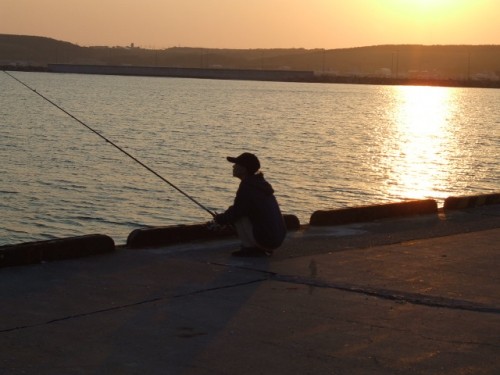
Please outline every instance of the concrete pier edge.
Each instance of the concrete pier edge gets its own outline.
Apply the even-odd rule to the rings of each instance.
[[[5,267],[40,263],[44,261],[50,261],[70,259],[112,252],[115,250],[115,244],[112,238],[106,235],[100,234],[85,235],[44,241],[38,241],[12,245],[0,246],[0,268]]]
[[[325,226],[340,225],[370,221],[388,218],[400,217],[416,215],[431,214],[437,214],[438,210],[437,201],[433,199],[427,199],[423,200],[412,200],[394,203],[354,207],[350,208],[330,210],[322,210],[316,211],[311,215],[310,222],[310,226]]]
[[[81,236],[0,246],[0,268],[14,266],[35,264],[47,261],[62,260],[95,255],[115,251],[115,242],[111,237],[101,234],[90,234]],[[309,226],[331,226],[365,222],[383,219],[417,215],[438,214],[437,202],[432,199],[426,199],[340,209],[315,211],[311,216]],[[148,247],[165,246],[195,241],[228,238],[236,234],[229,228],[224,228],[218,231],[211,231],[206,228],[206,224],[195,224],[137,229],[129,234],[125,247],[136,249]],[[450,196],[444,202],[443,210],[453,210],[468,209],[485,205],[500,204],[500,193],[492,193],[463,196]],[[282,215],[289,231],[298,231],[302,226],[296,215]]]
[[[183,225],[160,227],[140,229],[136,229],[130,233],[127,239],[126,247],[136,249],[147,247],[163,246],[183,243],[195,240],[199,241],[225,238],[237,235],[231,227],[223,227],[217,231],[208,229],[206,224],[194,224],[192,225]],[[294,231],[300,229],[300,222],[297,216],[288,214],[283,216],[288,231]]]
[[[451,210],[464,209],[488,205],[496,204],[500,204],[500,193],[493,193],[489,194],[476,195],[462,196],[451,196],[444,200],[444,210]]]

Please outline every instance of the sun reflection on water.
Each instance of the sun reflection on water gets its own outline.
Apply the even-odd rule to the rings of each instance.
[[[439,196],[440,190],[445,196],[444,187],[449,176],[449,159],[446,145],[452,135],[449,121],[454,105],[452,98],[452,91],[446,88],[403,86],[394,88],[395,92],[395,105],[392,109],[393,113],[394,136],[390,140],[386,140],[386,154],[390,155],[387,188],[389,194],[404,199],[419,199]]]

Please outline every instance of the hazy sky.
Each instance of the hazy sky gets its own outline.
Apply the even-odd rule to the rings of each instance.
[[[162,48],[176,46],[219,48],[338,48],[387,44],[500,44],[500,0],[0,0],[0,33],[45,36],[86,46],[101,45],[116,46],[134,45],[149,48]]]

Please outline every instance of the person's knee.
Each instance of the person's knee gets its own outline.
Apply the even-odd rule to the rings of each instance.
[[[234,223],[238,236],[239,237],[243,247],[261,247],[256,240],[253,231],[253,225],[248,217],[243,217]]]

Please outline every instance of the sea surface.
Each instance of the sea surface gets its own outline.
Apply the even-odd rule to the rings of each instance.
[[[220,212],[231,204],[238,185],[226,156],[236,156],[245,151],[256,153],[261,161],[263,173],[272,184],[284,213],[297,215],[302,223],[307,223],[313,211],[434,197],[441,204],[447,196],[500,192],[500,90],[491,89],[291,83],[81,75],[15,72],[11,73],[37,92],[32,91],[0,71],[0,245],[94,233],[109,234],[118,244],[125,243],[128,233],[137,228],[206,222],[211,219],[210,214],[55,106],[60,107],[135,157],[210,210]]]

